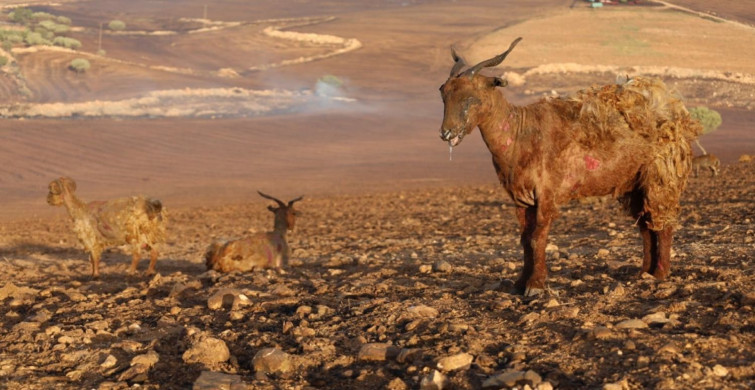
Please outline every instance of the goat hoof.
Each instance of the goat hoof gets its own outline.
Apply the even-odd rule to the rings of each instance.
[[[544,289],[540,288],[531,287],[527,287],[524,293],[525,298],[526,297],[534,297],[542,295],[545,291]]]

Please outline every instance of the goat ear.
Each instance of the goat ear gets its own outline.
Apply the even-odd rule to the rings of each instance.
[[[498,78],[500,77],[495,77],[493,81],[493,85],[496,87],[505,87],[508,85],[508,81],[506,79]]]
[[[272,206],[268,206],[268,210],[272,211],[270,212],[275,212],[276,210],[276,208]]]

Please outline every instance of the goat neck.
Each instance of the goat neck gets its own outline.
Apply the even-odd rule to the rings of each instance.
[[[516,142],[523,124],[524,116],[524,111],[520,108],[509,103],[505,98],[500,90],[495,90],[490,93],[489,99],[486,99],[479,112],[479,121],[478,126],[484,141],[491,152],[494,156],[504,156]]]

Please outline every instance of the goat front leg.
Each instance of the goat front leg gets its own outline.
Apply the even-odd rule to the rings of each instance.
[[[552,221],[554,217],[550,207],[537,206],[535,207],[517,208],[517,215],[521,229],[521,237],[520,241],[524,252],[524,263],[522,272],[514,287],[516,293],[528,296],[534,296],[543,292],[545,288],[545,282],[547,274],[547,270],[545,264],[545,249],[547,242],[547,238]]]
[[[101,257],[101,250],[98,248],[93,248],[90,252],[90,262],[92,266],[92,278],[99,278],[99,264]]]

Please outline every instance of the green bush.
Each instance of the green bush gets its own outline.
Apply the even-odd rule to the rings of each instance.
[[[7,57],[3,56],[0,56],[0,67],[5,66],[8,62],[9,61]]]
[[[58,36],[60,37],[55,37],[52,42],[53,45],[58,46],[59,46],[71,49],[77,49],[81,47],[81,42],[75,39],[67,37],[62,37]]]
[[[28,24],[32,18],[33,12],[32,10],[24,7],[19,7],[10,12],[8,16],[13,22],[23,24]]]
[[[62,16],[57,16],[56,19],[57,23],[66,25],[70,25],[72,24],[72,20],[70,18],[60,15]]]
[[[108,28],[114,31],[120,31],[125,29],[126,28],[126,24],[122,21],[118,20],[113,20],[108,23]]]
[[[720,114],[716,111],[703,106],[699,106],[701,107],[696,107],[689,110],[691,117],[699,121],[703,128],[703,134],[708,134],[716,130],[722,123],[722,119]]]
[[[26,35],[25,40],[26,43],[31,46],[40,45],[49,45],[50,41],[46,39],[38,32],[31,32]]]
[[[49,13],[45,12],[35,12],[32,14],[32,18],[36,20],[48,20],[53,19],[56,17],[55,16]]]
[[[40,22],[37,25],[43,28],[56,34],[62,34],[68,32],[71,28],[67,25],[63,24],[59,24],[51,20],[44,20]]]
[[[69,65],[69,68],[73,70],[77,73],[83,73],[87,71],[90,67],[90,65],[89,61],[83,58],[76,58],[71,61]]]

